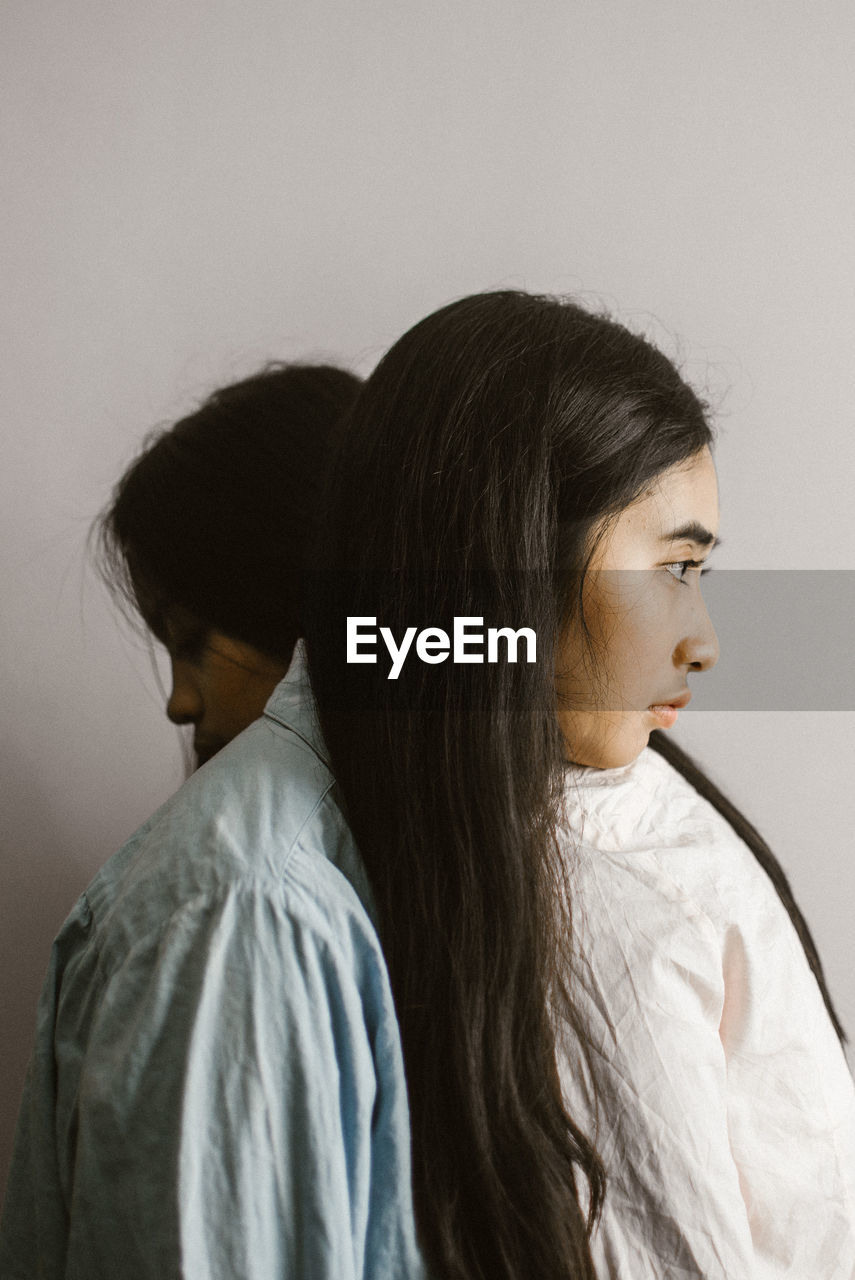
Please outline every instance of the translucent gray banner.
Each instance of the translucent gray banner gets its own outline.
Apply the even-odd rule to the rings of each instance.
[[[804,711],[855,711],[855,570],[715,570],[703,579],[702,593],[720,644],[720,657],[713,669],[689,676],[693,710]]]
[[[548,665],[565,706],[581,711],[632,711],[683,705],[687,686],[693,711],[855,711],[855,570],[712,570],[700,582],[697,562],[686,561],[652,569],[589,571],[583,593],[587,634],[579,626],[576,610],[559,653],[550,653],[524,608],[541,591],[551,591],[552,583],[514,582],[514,572],[468,574],[458,584],[447,574],[424,580],[377,573],[361,584],[356,608],[330,627],[331,646],[340,668],[340,698],[370,709],[380,697],[405,707],[413,687],[422,705],[426,685],[434,685],[439,706],[452,697],[464,708],[472,698],[481,704],[480,675],[487,676],[489,663],[526,664]],[[409,610],[394,635],[387,624],[404,588]],[[325,584],[335,599],[343,594],[338,582]],[[718,635],[719,658],[712,666]]]

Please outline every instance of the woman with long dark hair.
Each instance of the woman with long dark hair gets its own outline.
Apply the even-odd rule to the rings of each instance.
[[[618,324],[556,299],[504,292],[465,298],[416,324],[381,361],[354,407],[338,458],[318,589],[307,616],[307,658],[322,731],[347,816],[368,873],[401,1032],[411,1115],[416,1216],[423,1247],[436,1276],[486,1280],[603,1276],[631,1280],[669,1276],[852,1276],[855,1265],[855,1105],[838,1022],[812,939],[780,867],[764,840],[664,733],[688,698],[687,676],[713,665],[718,645],[698,588],[701,566],[717,538],[718,501],[705,408],[663,354]]]

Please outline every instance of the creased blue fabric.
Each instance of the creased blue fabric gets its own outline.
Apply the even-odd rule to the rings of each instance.
[[[24,1094],[0,1240],[0,1275],[6,1280],[166,1280],[177,1276],[201,1280],[421,1280],[424,1271],[415,1236],[411,1191],[409,1120],[401,1048],[387,971],[372,921],[370,893],[321,748],[299,655],[261,719],[191,778],[106,865],[81,897],[55,942],[39,1009],[36,1044]]]

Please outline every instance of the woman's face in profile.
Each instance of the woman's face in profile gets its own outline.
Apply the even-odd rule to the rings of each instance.
[[[602,769],[620,766],[635,760],[655,728],[670,728],[677,719],[677,708],[689,699],[687,675],[712,668],[718,657],[718,642],[700,591],[701,564],[715,544],[719,522],[717,479],[711,453],[708,448],[662,474],[652,488],[602,529],[583,588],[584,627],[577,617],[570,625],[556,656],[556,686],[559,719],[569,760]]]
[[[262,714],[264,707],[274,688],[287,671],[287,665],[261,652],[249,644],[208,628],[185,609],[174,607],[167,610],[158,629],[158,637],[165,646],[171,662],[172,688],[166,706],[166,714],[174,724],[193,724],[193,745],[197,766],[204,763]]]

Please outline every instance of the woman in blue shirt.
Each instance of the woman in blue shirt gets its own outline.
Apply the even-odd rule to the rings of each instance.
[[[305,548],[324,484],[332,426],[359,389],[356,377],[334,367],[277,366],[215,393],[197,411],[149,443],[120,481],[100,525],[102,566],[120,598],[137,612],[169,652],[174,684],[166,707],[172,720],[192,725],[199,770],[106,865],[81,897],[55,942],[39,1009],[36,1042],[22,1104],[0,1239],[0,1276],[92,1279],[305,1277],[327,1280],[385,1280],[422,1274],[412,1215],[408,1115],[396,1020],[364,873],[337,803],[304,676],[299,640]]]

